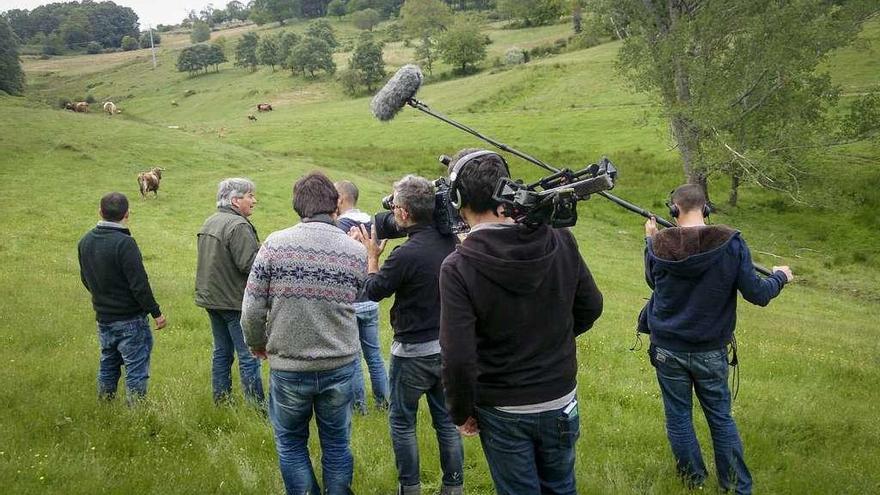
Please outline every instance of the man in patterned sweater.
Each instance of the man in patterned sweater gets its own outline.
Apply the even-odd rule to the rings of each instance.
[[[293,208],[302,219],[301,223],[269,235],[257,255],[248,279],[243,302],[241,323],[247,345],[256,356],[269,361],[270,371],[269,415],[274,429],[281,473],[288,493],[349,494],[353,474],[353,459],[350,448],[351,414],[351,380],[360,351],[358,327],[353,306],[366,274],[366,249],[335,226],[338,194],[331,181],[323,174],[315,172],[300,178],[293,187]],[[323,492],[318,485],[308,453],[309,421],[315,412],[322,451]]]

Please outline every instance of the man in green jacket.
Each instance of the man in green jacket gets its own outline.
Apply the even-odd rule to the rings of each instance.
[[[259,241],[256,230],[248,219],[257,203],[254,182],[243,178],[230,178],[222,181],[219,185],[217,196],[217,212],[207,219],[198,234],[198,260],[196,278],[196,304],[206,309],[211,321],[214,344],[212,367],[213,398],[216,404],[228,399],[231,393],[231,367],[237,352],[243,389],[246,399],[259,404],[264,403],[264,394],[260,371],[261,367],[259,359],[252,355],[245,343],[240,323],[242,299],[250,270],[259,247]]]

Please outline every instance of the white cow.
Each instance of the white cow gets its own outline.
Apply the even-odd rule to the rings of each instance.
[[[111,116],[120,112],[114,103],[110,101],[108,101],[103,104],[103,110]]]

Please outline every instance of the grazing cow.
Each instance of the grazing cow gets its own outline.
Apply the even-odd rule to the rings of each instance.
[[[251,114],[249,114],[247,118],[251,121],[257,121],[257,119],[255,115]]]
[[[111,101],[108,101],[103,104],[103,111],[107,113],[112,116],[113,115],[119,112],[115,104]]]
[[[265,103],[261,103],[257,105],[257,108],[258,112],[271,111],[273,110],[271,104]]]
[[[163,169],[164,168],[154,167],[149,171],[140,173],[137,178],[140,192],[143,198],[145,199],[148,192],[154,192],[154,197],[157,197],[158,191]]]
[[[172,100],[171,103],[171,105],[176,107],[178,106],[178,102],[176,100]]]
[[[88,103],[84,101],[80,101],[73,104],[73,109],[75,112],[82,113],[88,113],[89,111],[89,103]]]

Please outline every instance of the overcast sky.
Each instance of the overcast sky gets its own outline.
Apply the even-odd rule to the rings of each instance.
[[[190,9],[199,10],[209,3],[213,4],[215,8],[224,7],[229,0],[182,0],[112,0],[116,4],[133,9],[139,18],[141,28],[145,28],[150,24],[154,26],[158,24],[176,24],[185,18],[186,12]],[[54,2],[50,0],[0,0],[0,11],[4,11],[17,8],[31,10],[37,6]]]

